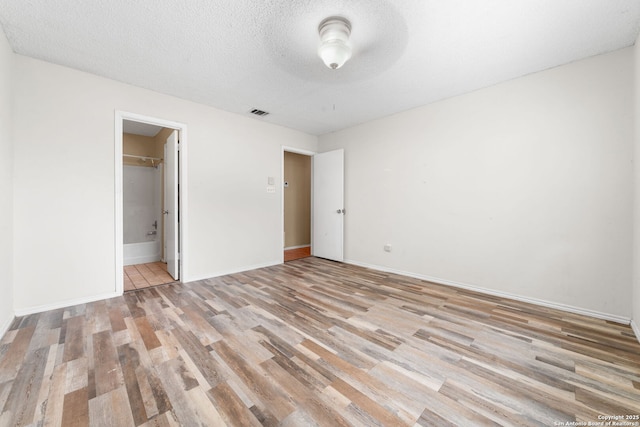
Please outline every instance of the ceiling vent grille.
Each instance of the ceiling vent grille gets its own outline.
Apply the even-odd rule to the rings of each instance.
[[[257,109],[253,109],[249,112],[252,114],[259,116],[265,116],[269,114],[270,113]]]

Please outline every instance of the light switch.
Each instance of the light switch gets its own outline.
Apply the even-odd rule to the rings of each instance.
[[[268,179],[268,185],[271,186],[275,185],[275,178],[271,176],[269,176]]]

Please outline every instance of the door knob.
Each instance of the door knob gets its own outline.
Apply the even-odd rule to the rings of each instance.
[[[338,209],[337,212],[339,214],[344,214],[346,213],[345,210],[346,209]]]
[[[169,211],[168,210],[164,210],[163,209],[162,214],[165,215],[169,214]]]

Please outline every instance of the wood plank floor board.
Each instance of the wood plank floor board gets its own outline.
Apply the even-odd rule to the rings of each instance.
[[[66,394],[64,395],[64,399],[61,426],[68,426],[72,427],[89,426],[89,403],[88,392],[86,387]]]
[[[42,390],[47,396],[41,407],[42,409],[42,425],[47,426],[57,426],[62,425],[63,406],[65,394],[66,372],[67,364],[56,364],[56,365],[52,374],[50,384],[48,388]],[[36,419],[35,421],[40,421]]]
[[[128,410],[129,404],[127,392],[122,386],[116,389],[100,395],[95,398],[89,400],[89,418],[91,426],[100,427],[127,426],[135,426],[131,411]]]
[[[311,246],[307,246],[293,249],[284,250],[284,261],[287,262],[292,261],[311,256]]]
[[[29,348],[31,338],[33,337],[35,330],[35,326],[27,326],[24,328],[18,329],[14,339],[7,347],[5,353],[0,361],[0,383],[14,380],[20,369]]]
[[[126,292],[124,296],[17,318],[0,341],[0,426],[180,426],[201,425],[258,426],[342,426],[555,425],[562,422],[597,422],[600,415],[640,415],[640,346],[629,326],[401,276],[310,257],[281,265],[183,284],[174,283]],[[150,266],[142,269],[152,281],[161,272]],[[134,278],[140,272],[127,267]]]
[[[10,425],[21,426],[30,424],[35,416],[36,407],[40,391],[40,386],[44,378],[44,373],[48,356],[49,348],[39,348],[28,353],[14,381],[10,392],[6,399],[4,406],[4,411],[10,411],[12,416]]]
[[[129,344],[125,344],[118,347],[118,358],[122,371],[129,402],[130,411],[136,425],[142,424],[148,420],[148,416],[154,414],[147,414],[147,407],[143,398],[140,384],[138,376],[136,372],[140,364],[140,359],[138,351],[134,347]]]
[[[332,408],[329,401],[325,400],[321,394],[309,394],[306,387],[303,382],[298,381],[297,376],[289,371],[274,359],[270,359],[263,362],[261,366],[268,375],[284,387],[286,391],[294,399],[296,410],[293,412],[294,416],[288,415],[283,423],[292,422],[297,419],[296,423],[301,424],[306,421],[310,424],[331,425],[339,426],[348,424],[339,413]]]
[[[244,384],[251,385],[251,395],[263,414],[269,414],[275,419],[280,420],[284,418],[295,409],[292,403],[292,397],[287,394],[285,390],[279,387],[266,376],[263,369],[259,366],[252,366],[241,356],[237,353],[222,340],[214,344],[214,349]]]
[[[58,343],[52,345],[48,349],[48,354],[45,368],[43,374],[42,382],[40,386],[36,403],[36,410],[33,419],[33,423],[37,425],[43,425],[43,419],[48,403],[49,392],[51,389],[52,382],[54,378],[54,371],[56,366]]]
[[[260,427],[262,425],[251,411],[238,396],[228,383],[222,382],[209,390],[208,393],[214,404],[219,410],[222,417],[229,426],[248,427]]]

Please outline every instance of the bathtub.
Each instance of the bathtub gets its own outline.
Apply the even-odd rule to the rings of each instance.
[[[136,243],[124,244],[123,256],[124,260],[124,265],[130,265],[147,263],[159,261],[161,260],[161,248],[159,239],[152,241]]]

